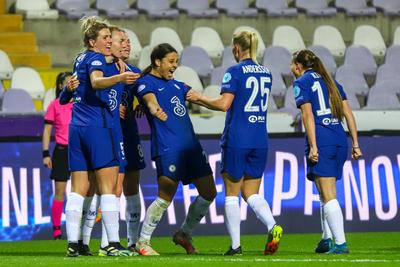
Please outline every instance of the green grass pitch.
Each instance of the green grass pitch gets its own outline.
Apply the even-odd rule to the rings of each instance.
[[[356,266],[400,266],[400,232],[387,232],[383,233],[347,233],[347,239],[350,249],[350,255],[319,255],[314,253],[314,248],[320,237],[318,234],[284,234],[279,251],[273,256],[263,256],[263,250],[266,236],[258,235],[252,235],[242,236],[243,256],[225,257],[220,255],[229,247],[229,236],[194,236],[194,242],[201,254],[189,256],[185,254],[183,249],[173,244],[170,238],[165,237],[152,239],[153,247],[162,255],[158,257],[101,257],[95,256],[91,257],[65,258],[66,240],[56,241],[0,242],[0,266],[22,266],[26,267],[37,266],[129,266],[152,267],[183,266],[187,267],[212,266],[222,267],[227,266],[294,266],[298,267],[305,266],[343,266],[347,267]],[[99,240],[92,240],[91,247],[93,252],[97,251]]]

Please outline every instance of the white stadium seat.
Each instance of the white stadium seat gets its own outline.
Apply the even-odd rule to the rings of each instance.
[[[39,74],[35,69],[28,67],[20,67],[15,70],[11,82],[11,88],[19,88],[24,90],[28,92],[33,99],[43,99],[45,92],[44,85]]]

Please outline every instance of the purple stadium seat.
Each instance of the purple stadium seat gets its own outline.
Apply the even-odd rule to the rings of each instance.
[[[342,65],[337,69],[335,78],[338,83],[342,85],[347,95],[348,94],[353,94],[362,96],[366,96],[368,94],[369,88],[364,76],[361,72],[356,70],[351,66],[346,65]]]
[[[271,95],[275,97],[279,97],[284,98],[286,91],[286,86],[281,74],[279,70],[273,68],[269,68],[270,71],[272,75],[272,82]]]
[[[228,67],[221,66],[213,69],[211,73],[210,85],[216,85],[220,86],[222,83],[223,77],[226,72],[227,68]]]
[[[331,75],[334,75],[336,71],[337,67],[336,63],[333,56],[328,49],[323,46],[317,45],[313,45],[308,47],[308,49],[309,49],[315,53],[317,57],[319,57],[328,71],[329,71]]]
[[[399,16],[400,14],[400,1],[396,0],[373,0],[373,4],[378,10],[382,10],[383,11],[385,16]]]
[[[400,68],[400,45],[391,45],[386,51],[385,60],[385,64],[393,65],[395,66],[399,66]]]
[[[20,89],[10,89],[6,91],[5,91],[3,96],[2,103],[2,110],[3,112],[14,113],[21,113],[36,112],[32,99],[28,92],[24,90]]]
[[[280,72],[283,76],[288,77],[292,77],[292,73],[290,68],[290,64],[292,59],[292,57],[290,53],[286,48],[278,46],[271,46],[266,48],[264,55],[262,64],[268,67],[268,68],[276,70]]]
[[[214,8],[210,8],[208,0],[195,0],[197,1],[189,0],[178,0],[177,3],[177,7],[180,9],[185,11],[189,17],[198,18],[214,18],[219,16],[219,12],[218,10]]]
[[[308,16],[335,16],[337,12],[336,8],[332,7],[328,7],[327,2],[326,0],[296,0],[296,5],[299,10],[304,10]]]
[[[57,0],[56,4],[56,8],[67,15],[66,16],[70,19],[79,19],[85,16],[93,16],[98,15],[98,11],[90,8],[90,5],[88,0]]]
[[[190,67],[195,70],[198,75],[203,78],[205,77],[209,77],[213,68],[214,68],[213,64],[210,58],[207,53],[203,48],[195,46],[189,46],[183,49],[180,60],[180,64],[186,66]]]
[[[372,7],[368,7],[365,0],[336,0],[335,3],[336,7],[340,10],[344,10],[345,11],[347,16],[372,16],[376,15],[376,8]]]
[[[376,78],[376,84],[387,81],[396,81],[398,82],[399,65],[392,65],[387,63],[380,66],[377,71]]]
[[[101,11],[105,12],[108,18],[134,18],[138,16],[138,11],[134,9],[129,9],[129,4],[127,0],[115,0],[111,1],[107,0],[97,0],[96,3],[96,8]]]
[[[377,65],[373,56],[369,50],[365,47],[361,46],[353,45],[346,49],[344,64],[352,66],[355,69],[360,71],[366,75],[370,76],[374,76],[376,73],[377,69]]]
[[[233,65],[237,64],[237,63],[232,53],[232,47],[228,46],[226,48],[225,46],[222,56],[222,62],[221,66],[227,68]]]
[[[253,8],[249,8],[246,0],[217,0],[216,3],[216,7],[219,9],[226,11],[227,15],[233,17],[255,17],[259,14],[258,13],[257,9]]]
[[[266,12],[267,16],[274,17],[288,17],[297,16],[298,13],[296,8],[289,8],[286,0],[256,0],[255,5],[259,10]]]
[[[353,110],[357,110],[361,109],[361,107],[356,94],[354,92],[350,91],[346,91],[346,96],[350,106]]]
[[[4,92],[5,91],[3,85],[3,83],[0,79],[0,99],[2,99]]]
[[[137,3],[137,8],[147,13],[149,18],[176,18],[179,14],[179,10],[170,8],[170,5],[169,0],[138,0]]]
[[[294,95],[293,88],[291,85],[287,90],[285,96],[284,102],[284,106],[277,111],[288,113],[292,115],[293,119],[300,113],[300,110],[297,108]]]
[[[371,88],[368,99],[367,104],[364,108],[366,110],[399,110],[400,108],[400,103],[395,90],[387,90],[387,86],[384,82],[379,84],[375,85]]]

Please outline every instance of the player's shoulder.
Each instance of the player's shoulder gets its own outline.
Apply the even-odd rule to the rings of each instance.
[[[142,71],[137,67],[128,63],[126,63],[127,69],[129,71],[131,71],[135,73],[142,73]]]

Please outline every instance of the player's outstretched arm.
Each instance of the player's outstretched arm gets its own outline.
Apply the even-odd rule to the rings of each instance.
[[[349,130],[352,141],[352,158],[357,160],[358,159],[362,156],[362,152],[359,146],[358,139],[357,129],[355,119],[353,113],[349,104],[347,100],[343,100],[343,108],[344,114],[346,121],[347,126]]]
[[[318,150],[316,140],[315,126],[314,117],[312,110],[311,104],[309,103],[305,103],[300,106],[302,118],[303,123],[305,128],[308,141],[310,146],[309,159],[313,162],[318,162]]]
[[[192,102],[206,107],[210,109],[215,110],[226,112],[230,107],[232,103],[234,98],[234,94],[228,93],[224,93],[217,98],[211,98],[204,95],[191,89],[186,95],[186,99],[190,102]]]
[[[163,111],[158,102],[155,95],[153,93],[149,93],[143,96],[143,100],[149,110],[150,114],[162,121],[166,121],[168,117],[166,113]]]

